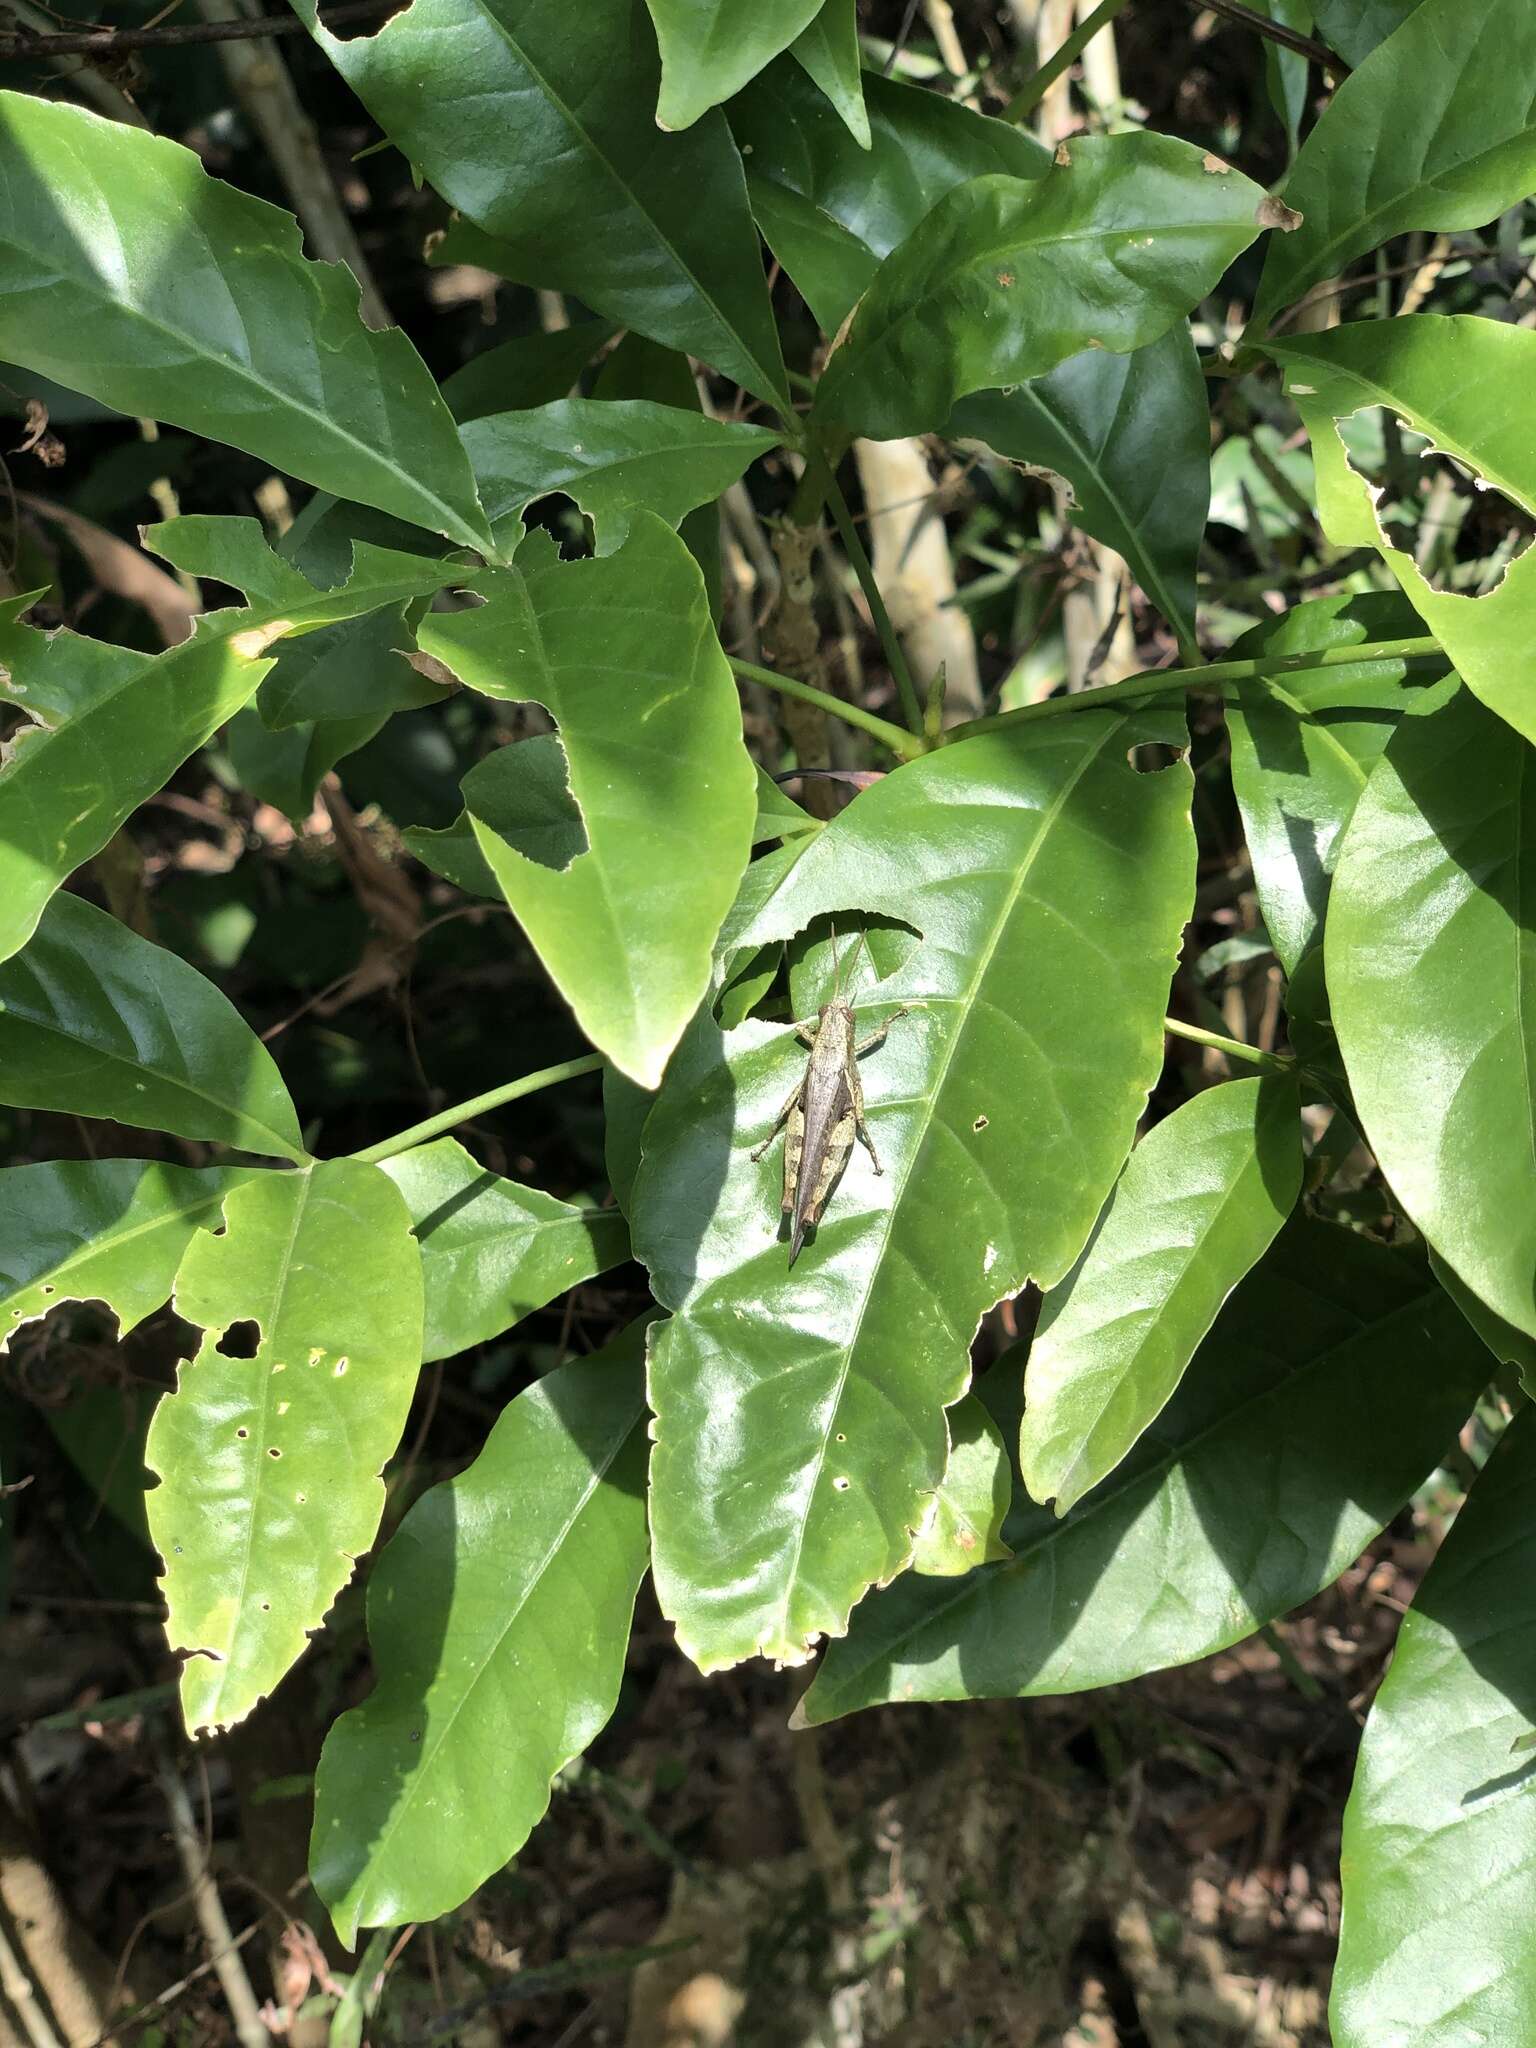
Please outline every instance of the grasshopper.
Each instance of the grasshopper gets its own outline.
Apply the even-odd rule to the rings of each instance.
[[[856,1133],[869,1151],[876,1175],[883,1172],[865,1117],[857,1059],[883,1042],[892,1023],[919,1005],[905,1003],[864,1039],[857,1039],[854,1005],[842,998],[834,934],[834,993],[813,1022],[796,1024],[795,1033],[810,1049],[804,1072],[780,1110],[766,1139],[750,1156],[755,1164],[768,1150],[786,1123],[781,1213],[792,1216],[789,1266],[799,1255],[807,1228],[819,1222],[831,1189],[847,1161]]]

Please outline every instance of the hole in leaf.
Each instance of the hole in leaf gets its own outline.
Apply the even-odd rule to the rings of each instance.
[[[836,994],[853,1003],[868,999],[879,986],[900,971],[923,941],[919,930],[898,920],[851,908],[817,918],[788,943],[786,950],[795,1015],[806,1018]]]
[[[232,1359],[251,1359],[257,1356],[260,1347],[261,1333],[259,1323],[253,1319],[242,1319],[231,1323],[217,1341],[215,1348],[219,1354]]]
[[[281,1457],[282,1453],[278,1447],[272,1446],[268,1446],[267,1455],[271,1458],[276,1459]]]
[[[1513,561],[1536,539],[1536,516],[1478,476],[1463,460],[1441,449],[1387,407],[1365,407],[1337,423],[1351,467],[1368,483],[1375,498],[1377,518],[1389,543],[1412,558],[1427,583],[1433,588],[1479,597],[1497,586]]]
[[[1184,757],[1185,749],[1168,745],[1162,742],[1140,742],[1129,748],[1126,757],[1129,765],[1137,774],[1158,774],[1174,765]]]
[[[237,1439],[243,1441],[249,1439],[249,1431],[247,1427],[243,1426],[239,1426],[235,1432]]]
[[[974,1121],[972,1127],[974,1133],[980,1133],[988,1127],[989,1120],[985,1114],[977,1116]]]
[[[845,1476],[837,1476],[832,1481],[833,1489],[839,1491],[847,1491],[850,1485],[850,1480]]]
[[[462,787],[467,811],[530,861],[557,872],[565,871],[589,846],[580,809],[570,789],[567,756],[557,733],[542,733],[498,748],[465,777]]]
[[[385,23],[408,10],[411,0],[398,0],[398,4],[391,5],[377,15],[360,22],[343,19],[331,31],[339,41],[363,40],[375,36]],[[322,25],[328,26],[321,14]]]

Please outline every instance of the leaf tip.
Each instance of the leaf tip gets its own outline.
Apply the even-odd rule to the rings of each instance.
[[[1299,211],[1287,205],[1276,195],[1268,194],[1261,201],[1256,213],[1256,219],[1260,227],[1274,229],[1286,234],[1294,232],[1302,226],[1305,216]]]

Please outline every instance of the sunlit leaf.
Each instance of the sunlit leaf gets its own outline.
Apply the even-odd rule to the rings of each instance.
[[[617,1700],[634,1600],[645,1562],[643,1325],[636,1324],[595,1355],[562,1365],[507,1405],[469,1469],[419,1498],[379,1560],[369,1586],[368,1621],[377,1685],[362,1705],[343,1714],[328,1734],[317,1774],[311,1874],[345,1944],[363,1927],[430,1919],[455,1907],[515,1854],[548,1807],[551,1778],[598,1734]]]
[[[145,1458],[161,1482],[148,1497],[150,1529],[163,1561],[170,1647],[189,1653],[180,1678],[183,1710],[189,1730],[228,1728],[251,1711],[297,1659],[375,1536],[384,1502],[381,1469],[398,1444],[422,1355],[422,1267],[403,1197],[379,1168],[341,1158],[298,1172],[269,1172],[235,1189],[225,1202],[223,1235],[198,1234],[175,1279],[175,1309],[205,1331],[202,1346],[156,1409]],[[254,1356],[243,1355],[231,1326],[255,1324]]]
[[[1189,144],[1150,132],[1072,139],[1048,173],[1033,181],[997,175],[976,178],[942,198],[882,266],[863,297],[817,389],[819,414],[877,440],[941,429],[958,400],[977,390],[1023,382],[1092,347],[1125,354],[1155,341],[1192,308],[1264,226],[1265,194],[1247,178]]]
[[[443,1138],[385,1161],[383,1168],[403,1194],[421,1252],[426,1304],[424,1362],[449,1357],[501,1334],[557,1296],[628,1257],[628,1233],[621,1213],[580,1208],[490,1172],[452,1138]]]
[[[1426,1270],[1338,1226],[1293,1221],[1228,1303],[1173,1400],[1116,1475],[1062,1519],[1020,1500],[1004,1528],[1016,1557],[947,1585],[907,1575],[859,1609],[846,1642],[833,1644],[801,1707],[812,1724],[882,1702],[1057,1694],[1108,1685],[1205,1656],[1234,1642],[1328,1586],[1394,1516],[1441,1456],[1489,1375],[1490,1357]]]
[[[1466,1500],[1403,1621],[1389,1670],[1370,1710],[1345,1819],[1341,1856],[1343,1911],[1330,2017],[1337,2048],[1460,2048],[1472,2041],[1513,2044],[1526,2038],[1536,2000],[1536,1962],[1525,1934],[1536,1904],[1536,1761],[1527,1753],[1536,1707],[1536,1421],[1525,1411],[1508,1428]]]
[[[743,744],[735,683],[714,634],[698,569],[677,536],[653,513],[640,512],[624,547],[604,558],[562,564],[538,535],[513,567],[480,578],[485,605],[424,620],[419,642],[469,685],[496,697],[541,702],[559,723],[559,743],[546,738],[499,749],[465,779],[465,800],[485,862],[588,1037],[641,1086],[653,1087],[708,982],[713,943],[747,860],[755,815],[755,770]]]
[[[1300,1193],[1302,1161],[1298,1090],[1286,1076],[1238,1080],[1204,1090],[1156,1125],[1133,1152],[1091,1243],[1072,1274],[1045,1297],[1028,1363],[1020,1465],[1031,1496],[1062,1514],[1116,1468],[1165,1406],[1229,1293],[1267,1249]]]
[[[327,491],[383,508],[464,545],[490,544],[468,463],[435,383],[402,330],[370,331],[359,317],[357,284],[344,265],[308,262],[292,215],[208,175],[195,152],[146,130],[36,96],[0,93],[0,354],[124,411],[166,421],[247,451]]]
[[[929,1518],[915,1540],[911,1569],[922,1575],[950,1578],[962,1575],[979,1565],[1007,1558],[1011,1553],[1000,1533],[1011,1499],[1012,1477],[1006,1446],[995,1422],[977,1397],[969,1394],[946,1413],[951,1447]]]
[[[950,747],[884,777],[810,841],[732,938],[742,955],[830,916],[845,933],[865,910],[924,935],[897,969],[871,989],[868,959],[858,962],[860,1027],[867,1032],[908,1001],[919,1003],[860,1064],[881,1178],[859,1146],[792,1273],[779,1227],[780,1150],[749,1161],[805,1062],[792,1033],[752,1020],[725,1034],[705,1010],[684,1041],[651,1112],[630,1211],[635,1245],[673,1319],[656,1332],[650,1368],[655,1426],[651,1502],[657,1592],[686,1652],[707,1669],[757,1654],[798,1662],[819,1633],[840,1634],[863,1591],[903,1568],[947,1457],[943,1411],[964,1393],[977,1318],[1031,1276],[1049,1286],[1069,1269],[1126,1154],[1160,1060],[1166,990],[1193,882],[1188,770],[1135,774],[1126,751],[1141,740],[1182,741],[1178,717],[1084,713]]]

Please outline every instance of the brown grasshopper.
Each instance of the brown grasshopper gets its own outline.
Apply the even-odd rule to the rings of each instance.
[[[766,1139],[750,1156],[754,1163],[763,1157],[786,1122],[781,1212],[792,1216],[789,1266],[799,1255],[807,1228],[819,1222],[831,1189],[845,1165],[857,1133],[869,1151],[876,1175],[883,1172],[866,1120],[857,1058],[882,1043],[892,1023],[919,1005],[905,1003],[864,1039],[856,1039],[854,1006],[840,996],[840,974],[833,937],[834,995],[820,1009],[816,1020],[793,1027],[810,1052],[803,1075],[780,1110]]]

